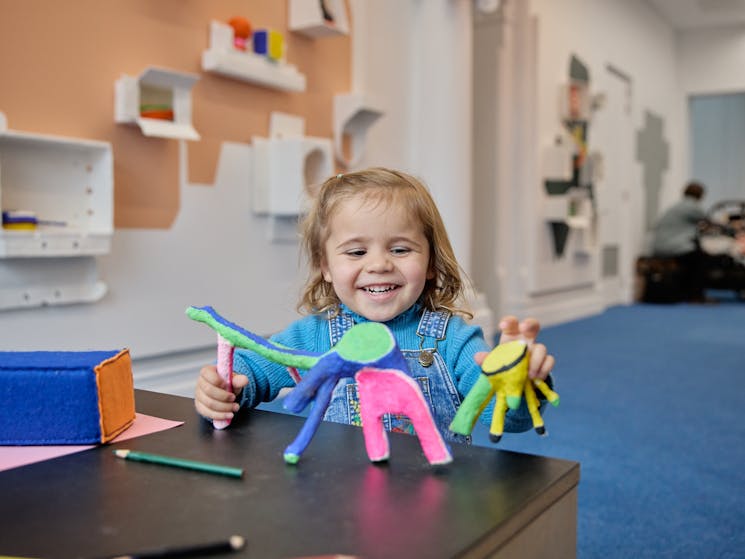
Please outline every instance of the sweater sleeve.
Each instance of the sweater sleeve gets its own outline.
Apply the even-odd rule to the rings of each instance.
[[[243,349],[236,349],[234,356],[234,372],[248,376],[249,381],[242,394],[240,400],[241,407],[253,408],[263,402],[268,402],[275,399],[282,388],[294,387],[295,383],[285,366],[271,361],[249,350]],[[315,316],[308,316],[292,323],[284,330],[270,337],[270,340],[290,348],[300,349],[321,354],[327,352],[330,346],[327,323],[323,318]]]
[[[453,316],[450,321],[447,334],[448,346],[448,365],[453,373],[454,378],[461,400],[467,395],[478,379],[482,369],[474,360],[475,353],[482,351],[490,351],[494,347],[488,345],[484,339],[482,331],[480,327],[469,325],[459,317]],[[527,431],[533,428],[532,422],[525,398],[523,397],[519,408],[515,410],[508,409],[505,416],[504,431],[516,433]],[[480,416],[480,421],[490,426],[493,414],[495,401],[493,397]],[[540,404],[541,414],[545,408],[545,400],[540,392],[536,391]],[[553,387],[553,381],[550,375],[546,382]]]

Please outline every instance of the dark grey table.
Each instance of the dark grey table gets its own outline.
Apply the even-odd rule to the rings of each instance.
[[[238,534],[248,539],[245,549],[229,556],[266,559],[333,554],[354,555],[370,559],[476,557],[575,557],[576,551],[578,463],[487,448],[453,445],[454,462],[446,467],[430,468],[415,436],[391,435],[391,459],[383,465],[373,465],[367,457],[360,428],[324,422],[297,466],[284,465],[282,452],[301,427],[303,418],[264,411],[251,411],[238,418],[226,431],[216,431],[197,416],[191,399],[137,390],[136,409],[141,413],[187,422],[182,426],[117,444],[105,446],[0,473],[0,555],[53,558],[114,556],[162,546],[207,542]],[[111,450],[128,448],[245,468],[243,480],[117,459]]]

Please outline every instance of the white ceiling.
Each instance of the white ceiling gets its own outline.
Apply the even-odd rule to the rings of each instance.
[[[745,26],[745,0],[647,0],[675,29],[684,30],[709,27],[738,25]]]

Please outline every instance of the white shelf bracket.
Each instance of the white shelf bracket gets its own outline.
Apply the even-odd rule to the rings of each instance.
[[[348,169],[356,166],[363,156],[369,128],[384,114],[372,105],[364,94],[350,93],[335,95],[334,100],[334,147],[337,161]],[[345,141],[349,141],[349,156],[345,152]]]

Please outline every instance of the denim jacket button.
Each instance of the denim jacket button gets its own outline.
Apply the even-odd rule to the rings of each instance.
[[[432,353],[428,351],[421,351],[418,360],[420,364],[424,367],[429,367],[433,364],[434,360]]]

